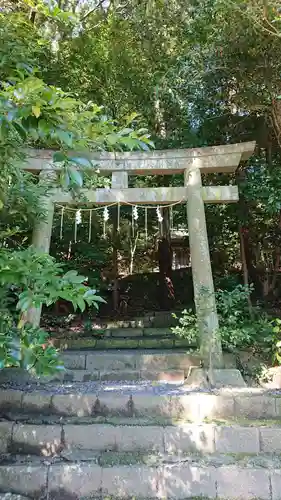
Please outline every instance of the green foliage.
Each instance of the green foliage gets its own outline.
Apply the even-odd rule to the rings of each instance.
[[[216,300],[219,319],[219,332],[224,349],[231,350],[251,347],[260,348],[270,344],[270,352],[276,344],[276,330],[279,320],[274,320],[274,322],[257,308],[254,310],[254,314],[249,312],[248,298],[254,287],[249,288],[239,285],[232,290],[219,290],[216,294]],[[175,334],[188,339],[191,345],[199,346],[199,334],[196,316],[192,310],[184,310],[177,326],[171,329]],[[278,325],[278,333],[281,328]]]
[[[102,298],[97,295],[95,290],[90,289],[84,283],[87,279],[73,270],[63,274],[61,265],[55,262],[55,259],[49,255],[37,251],[30,246],[27,250],[15,251],[0,250],[0,282],[3,288],[8,288],[12,286],[17,299],[16,309],[21,313],[25,313],[32,307],[38,308],[42,305],[51,305],[60,298],[71,301],[75,309],[79,308],[80,310],[84,311],[86,304],[98,307],[98,303],[104,302]]]
[[[14,367],[18,367],[28,371],[37,375],[51,375],[59,371],[64,369],[59,356],[59,351],[49,342],[47,333],[41,329],[26,325],[22,330],[15,327],[5,332],[1,330],[0,335],[0,369]]]
[[[62,368],[58,352],[48,341],[48,336],[46,332],[29,324],[31,308],[38,308],[45,304],[49,306],[61,298],[71,302],[74,308],[84,311],[86,305],[98,308],[98,304],[105,301],[95,291],[85,285],[85,277],[81,276],[75,271],[62,272],[62,267],[50,256],[39,252],[30,247],[21,251],[14,251],[0,250],[0,273],[1,295],[0,328],[0,369],[6,367],[19,367],[33,371],[38,375],[49,375]],[[10,306],[14,302],[14,309]]]

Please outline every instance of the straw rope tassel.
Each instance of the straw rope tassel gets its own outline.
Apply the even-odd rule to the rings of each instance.
[[[103,237],[106,238],[106,223],[109,219],[109,212],[107,207],[105,207],[103,213]]]
[[[74,230],[74,242],[77,243],[77,217],[75,213],[75,217]]]

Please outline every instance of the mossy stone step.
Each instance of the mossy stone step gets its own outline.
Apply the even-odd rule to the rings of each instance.
[[[56,339],[54,342],[55,345],[63,349],[94,349],[98,350],[117,349],[172,349],[175,347],[184,347],[188,348],[192,347],[189,341],[184,339],[177,339],[171,336],[153,336],[119,337],[109,337],[105,336],[102,338],[97,338],[93,337],[67,338],[68,337]]]

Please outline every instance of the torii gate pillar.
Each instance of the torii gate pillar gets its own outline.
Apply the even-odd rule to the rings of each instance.
[[[219,326],[215,298],[208,240],[206,224],[204,204],[202,196],[202,185],[200,169],[195,165],[193,165],[185,171],[185,185],[188,191],[187,212],[190,250],[194,291],[194,295],[200,339],[200,349],[201,357],[205,368],[221,368],[223,364],[222,348],[220,339],[217,333]]]

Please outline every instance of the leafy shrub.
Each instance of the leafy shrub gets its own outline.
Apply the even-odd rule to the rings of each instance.
[[[281,339],[279,320],[273,320],[264,314],[256,307],[250,314],[248,303],[249,296],[253,289],[238,284],[233,290],[219,290],[216,294],[216,298],[217,310],[219,318],[219,331],[224,349],[230,350],[255,346],[268,346],[268,352],[273,352],[274,347],[280,349],[280,360],[281,358],[281,347],[278,343]],[[173,333],[189,340],[191,347],[195,345],[199,347],[199,338],[197,320],[196,316],[192,310],[184,310],[179,320],[179,325],[172,329]],[[278,340],[275,337],[279,333]]]
[[[87,305],[98,307],[99,302],[105,302],[95,291],[86,286],[85,282],[86,278],[75,271],[70,271],[63,273],[62,266],[55,262],[54,258],[30,248],[20,251],[10,251],[6,249],[0,250],[0,283],[1,287],[0,298],[1,303],[0,314],[0,368],[11,367],[20,367],[40,375],[48,375],[62,368],[58,351],[48,342],[48,334],[39,328],[30,325],[30,310],[40,308],[43,304],[50,305],[60,298],[70,301],[73,305],[74,309],[78,308],[83,311]]]

